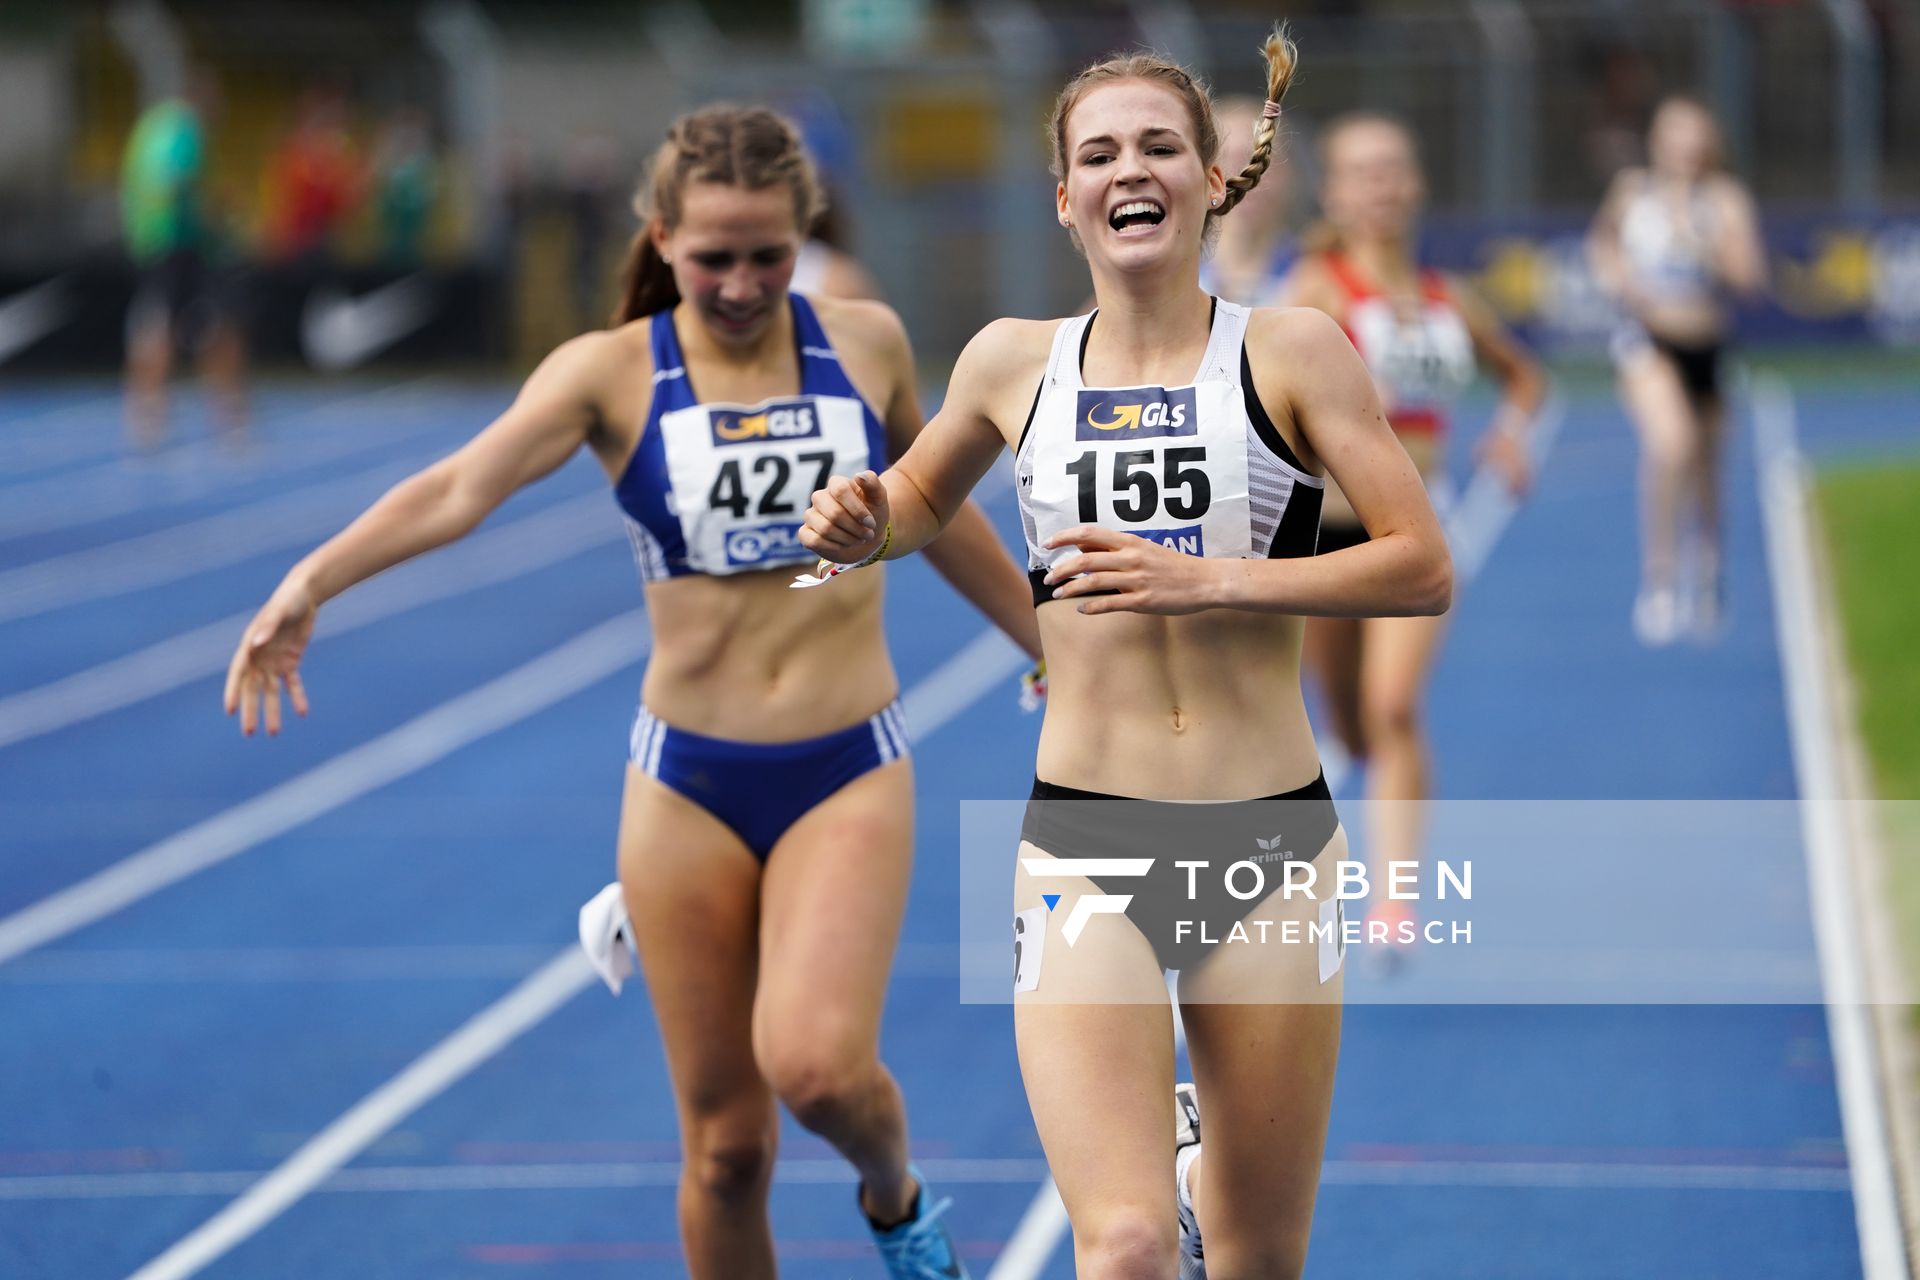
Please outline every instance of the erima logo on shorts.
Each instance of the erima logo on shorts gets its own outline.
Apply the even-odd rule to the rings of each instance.
[[[1202,526],[1197,524],[1176,528],[1128,530],[1136,535],[1186,555],[1199,557],[1205,555]]]
[[[1077,440],[1133,440],[1162,437],[1189,437],[1197,435],[1196,391],[1191,387],[1169,390],[1160,386],[1119,390],[1082,390],[1078,396],[1076,423]]]
[[[777,523],[730,531],[725,537],[724,551],[728,565],[748,565],[811,556],[796,538],[800,523]]]
[[[758,412],[746,413],[736,409],[716,408],[710,410],[710,422],[714,445],[725,445],[757,441],[817,438],[821,433],[817,411],[811,400],[771,404]]]

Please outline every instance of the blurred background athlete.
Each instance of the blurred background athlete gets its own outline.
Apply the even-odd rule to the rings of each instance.
[[[1593,223],[1587,245],[1597,280],[1626,313],[1613,344],[1620,394],[1640,440],[1641,581],[1631,617],[1636,635],[1649,646],[1666,645],[1689,631],[1703,640],[1718,637],[1724,611],[1720,476],[1725,413],[1723,370],[1734,299],[1760,294],[1766,283],[1766,267],[1753,200],[1742,183],[1724,169],[1719,128],[1712,114],[1696,100],[1676,95],[1660,104],[1648,135],[1648,166],[1618,173]]]

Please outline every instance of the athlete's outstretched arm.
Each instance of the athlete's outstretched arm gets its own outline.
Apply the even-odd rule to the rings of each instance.
[[[349,587],[407,559],[456,540],[474,528],[512,493],[557,468],[586,440],[597,419],[595,390],[599,368],[608,359],[607,336],[596,332],[559,347],[530,377],[511,407],[465,446],[395,485],[345,529],[297,563],[247,627],[231,660],[223,698],[226,713],[239,712],[242,733],[251,735],[262,712],[268,734],[278,733],[281,721],[280,690],[284,685],[297,712],[305,716],[309,706],[297,671],[320,605]]]
[[[1018,357],[1017,327],[1029,322],[1000,320],[980,331],[962,352],[950,378],[946,400],[932,421],[920,432],[907,452],[881,477],[870,471],[851,477],[835,477],[813,496],[812,507],[798,535],[802,543],[821,557],[838,564],[856,564],[882,551],[885,559],[897,559],[927,546],[962,509],[969,494],[1007,444],[993,416],[996,388],[1003,391]]]
[[[979,505],[968,497],[938,535],[923,548],[928,561],[951,586],[1036,661],[1041,657],[1041,642],[1027,578],[1012,558]],[[905,328],[889,313],[891,322],[887,345],[896,372],[895,392],[887,408],[885,424],[892,456],[904,458],[926,429],[919,406],[915,365]]]
[[[1049,574],[1059,599],[1113,591],[1079,601],[1084,614],[1120,611],[1178,614],[1218,607],[1301,615],[1340,616],[1398,616],[1439,614],[1451,604],[1451,559],[1419,474],[1386,421],[1371,377],[1344,333],[1324,312],[1297,309],[1255,312],[1246,336],[1258,393],[1267,407],[1288,410],[1311,454],[1324,462],[1370,535],[1367,543],[1324,555],[1287,559],[1211,559],[1188,556],[1138,537],[1083,524],[1050,538],[1049,546],[1077,545],[1082,553],[1062,559]]]
[[[1538,360],[1508,331],[1491,308],[1470,285],[1456,278],[1447,283],[1472,340],[1477,359],[1501,387],[1501,400],[1474,450],[1479,461],[1496,469],[1514,494],[1523,494],[1530,488],[1532,477],[1530,434],[1547,393],[1547,378]]]

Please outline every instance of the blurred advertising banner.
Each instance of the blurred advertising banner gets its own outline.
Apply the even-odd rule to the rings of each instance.
[[[1742,308],[1738,331],[1745,342],[1864,341],[1896,346],[1920,342],[1920,216],[1888,217],[1863,223],[1818,215],[1764,219],[1773,283],[1769,298]],[[1425,253],[1433,264],[1469,277],[1510,324],[1547,351],[1601,350],[1620,317],[1597,287],[1587,266],[1584,243],[1588,223],[1581,218],[1543,216],[1497,227],[1478,221],[1431,219],[1425,231]]]
[[[116,369],[122,361],[130,312],[141,304],[173,307],[186,346],[204,323],[217,316],[242,326],[253,360],[265,365],[302,366],[320,372],[341,372],[367,365],[500,361],[506,355],[506,290],[499,273],[474,265],[401,271],[368,267],[319,267],[298,262],[265,266],[209,266],[193,271],[190,284],[171,287],[121,261],[97,260],[37,273],[0,268],[0,369],[10,373]]]

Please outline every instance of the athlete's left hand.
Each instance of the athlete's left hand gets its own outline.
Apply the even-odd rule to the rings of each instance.
[[[1492,469],[1501,479],[1514,497],[1525,497],[1532,485],[1532,462],[1526,439],[1516,431],[1496,428],[1488,432],[1477,442],[1475,453],[1477,463]]]
[[[1045,582],[1056,587],[1055,599],[1089,596],[1076,606],[1083,615],[1122,611],[1169,615],[1190,614],[1213,606],[1222,562],[1187,555],[1143,538],[1092,525],[1078,525],[1059,532],[1046,541],[1047,548],[1078,547],[1079,554],[1067,556],[1050,571]],[[1111,595],[1092,595],[1096,592],[1115,592]]]

